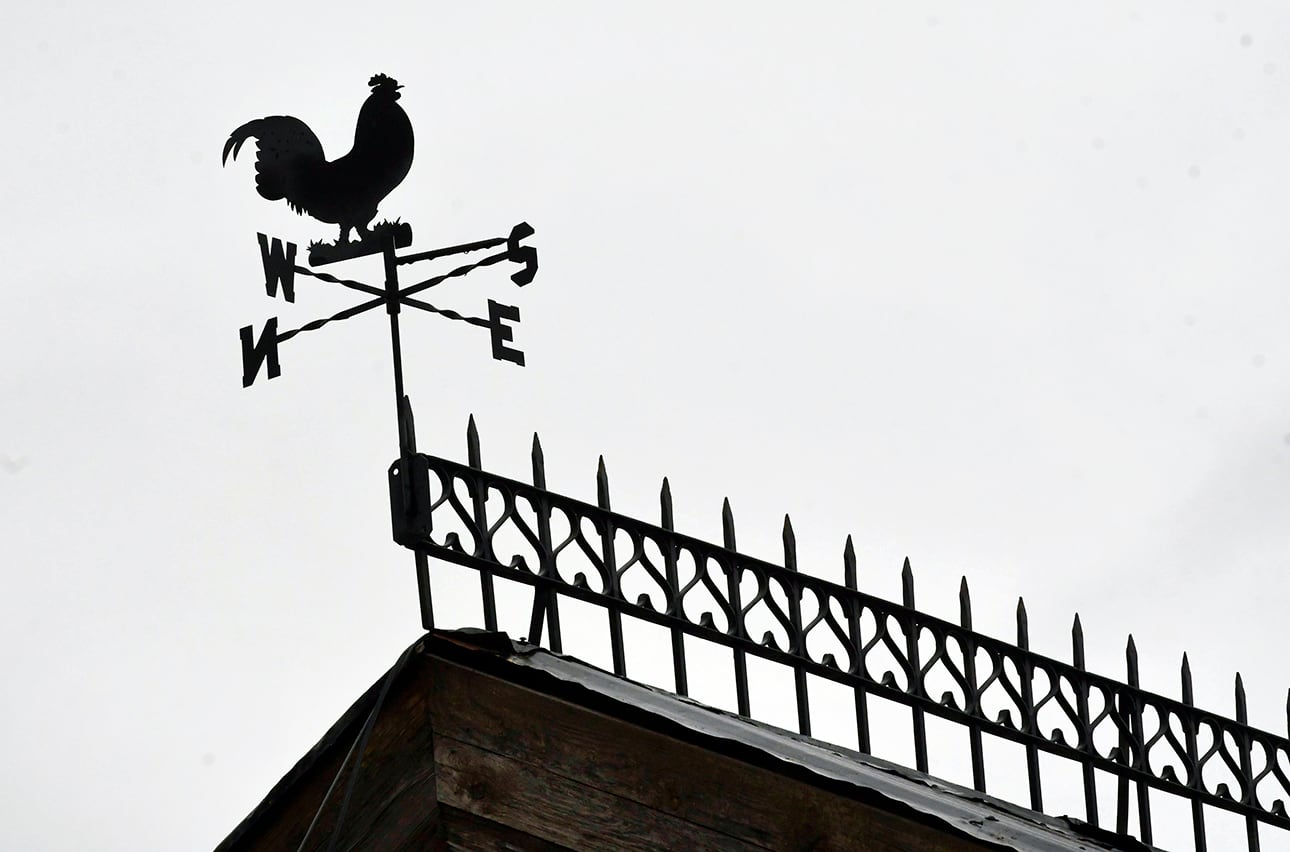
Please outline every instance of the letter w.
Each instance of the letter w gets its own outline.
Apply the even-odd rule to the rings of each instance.
[[[264,268],[266,291],[270,297],[276,297],[279,283],[282,289],[283,295],[287,302],[294,302],[294,279],[297,245],[287,241],[285,253],[281,239],[273,238],[271,243],[265,234],[257,233],[260,251]]]

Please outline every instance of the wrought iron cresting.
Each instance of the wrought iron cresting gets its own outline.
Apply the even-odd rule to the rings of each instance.
[[[390,467],[394,538],[417,553],[423,626],[434,627],[425,555],[477,570],[486,629],[498,629],[494,577],[528,585],[534,594],[527,638],[561,653],[560,601],[567,598],[594,604],[606,614],[615,675],[629,675],[622,620],[630,616],[669,630],[675,693],[688,695],[685,636],[729,648],[739,715],[752,718],[747,661],[750,656],[787,666],[793,673],[798,731],[812,734],[808,674],[851,688],[859,750],[871,751],[870,697],[896,702],[910,710],[917,770],[928,772],[927,715],[967,727],[974,788],[987,792],[983,736],[998,737],[1024,746],[1029,800],[1018,804],[1044,811],[1041,752],[1079,765],[1087,823],[1099,825],[1095,771],[1110,773],[1117,781],[1116,832],[1128,837],[1132,799],[1140,840],[1153,843],[1150,789],[1189,802],[1195,850],[1207,850],[1206,808],[1220,808],[1243,817],[1249,852],[1260,850],[1260,824],[1290,831],[1290,739],[1249,726],[1241,675],[1235,681],[1235,719],[1195,707],[1189,661],[1182,657],[1180,701],[1147,691],[1139,686],[1137,650],[1129,637],[1124,682],[1086,670],[1080,617],[1073,620],[1071,663],[1030,651],[1025,601],[1017,602],[1015,644],[975,632],[967,580],[961,583],[958,624],[917,610],[909,561],[903,565],[901,601],[891,602],[858,589],[855,550],[849,537],[843,551],[842,584],[798,571],[794,532],[787,516],[783,527],[783,566],[737,552],[733,514],[727,501],[722,509],[723,542],[716,545],[675,531],[669,482],[663,479],[657,525],[611,510],[608,475],[601,459],[594,505],[547,490],[541,443],[533,437],[531,484],[484,471],[473,417],[467,431],[467,464],[418,453],[405,454]],[[823,632],[843,656],[811,650],[813,637]],[[933,675],[951,680],[953,688],[938,696],[927,690]],[[753,620],[776,628],[757,638],[749,630]],[[629,598],[623,587],[642,583],[651,591]],[[1040,717],[1061,723],[1045,732]],[[715,605],[696,613],[701,596]],[[985,707],[1005,707],[991,716]]]

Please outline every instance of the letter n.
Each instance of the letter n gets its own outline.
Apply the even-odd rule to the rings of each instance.
[[[274,237],[271,242],[265,234],[257,233],[258,241],[264,269],[266,292],[271,298],[276,296],[279,283],[286,302],[294,302],[294,279],[297,245],[288,241],[284,250],[282,241]]]
[[[258,340],[253,339],[253,326],[248,326],[240,328],[243,368],[243,387],[251,386],[258,374],[262,364],[267,360],[268,364],[267,377],[272,379],[280,375],[278,352],[277,317],[268,320]]]
[[[524,367],[525,361],[523,352],[505,345],[509,341],[513,341],[513,327],[503,324],[506,319],[517,323],[520,319],[520,313],[517,307],[501,304],[488,299],[490,332],[493,358],[508,361]]]

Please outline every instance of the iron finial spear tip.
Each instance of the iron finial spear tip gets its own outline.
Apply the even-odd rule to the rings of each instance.
[[[735,524],[732,510],[728,496],[723,498],[722,513],[722,537],[723,546],[728,550],[736,550],[736,544]]]
[[[843,555],[844,559],[844,581],[847,587],[853,590],[857,588],[858,581],[857,574],[856,556],[852,537],[849,533],[846,538]]]
[[[666,530],[672,530],[674,525],[672,499],[669,478],[665,475],[662,480],[660,491],[660,502],[661,524]]]
[[[902,600],[904,606],[914,608],[914,581],[911,564],[907,555],[904,559],[901,573],[902,589]]]
[[[1187,706],[1192,706],[1194,701],[1192,672],[1190,667],[1188,654],[1185,651],[1182,656],[1182,660],[1180,670],[1180,676],[1182,692],[1182,700]]]
[[[531,459],[534,486],[545,490],[545,475],[544,454],[541,445],[538,433],[535,431],[533,435],[531,454]]]
[[[475,419],[473,413],[468,416],[467,435],[468,462],[471,467],[478,468],[481,466],[481,457],[479,437]]]
[[[597,479],[597,497],[600,508],[605,509],[610,509],[609,490],[607,472],[603,455],[600,455],[598,460]]]

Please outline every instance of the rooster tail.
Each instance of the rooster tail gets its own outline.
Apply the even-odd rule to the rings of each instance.
[[[249,139],[257,140],[255,169],[257,190],[262,197],[271,200],[287,198],[296,206],[307,206],[298,194],[304,172],[326,163],[321,144],[305,123],[291,116],[270,116],[248,122],[235,130],[224,145],[223,163],[231,156],[236,158],[243,144]]]
[[[220,165],[225,166],[231,155],[235,161],[244,143],[255,135],[255,126],[259,123],[258,120],[249,122],[236,129],[230,136],[224,146]]]

